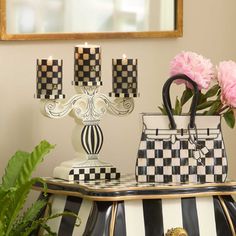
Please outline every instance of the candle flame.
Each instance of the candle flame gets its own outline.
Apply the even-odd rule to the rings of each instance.
[[[127,59],[127,58],[126,54],[124,54],[122,55],[123,59]]]
[[[85,42],[85,46],[89,45],[87,44],[89,43]]]

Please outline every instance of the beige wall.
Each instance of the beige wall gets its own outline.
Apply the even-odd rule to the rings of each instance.
[[[131,57],[137,57],[139,61],[139,89],[141,96],[136,102],[135,110],[130,116],[123,118],[118,118],[107,114],[100,123],[104,133],[105,141],[101,154],[101,158],[116,165],[123,173],[134,171],[137,150],[139,142],[141,126],[139,113],[146,111],[157,111],[157,107],[161,102],[161,88],[168,75],[169,62],[180,50],[191,50],[202,54],[212,59],[214,63],[224,60],[232,59],[236,61],[236,32],[235,28],[236,16],[235,12],[236,6],[236,0],[184,0],[184,38],[172,39],[143,39],[121,40],[96,40],[87,42],[102,44],[102,77],[104,84],[102,91],[107,94],[111,89],[111,59],[120,56],[124,53]],[[74,91],[71,82],[73,78],[73,46],[79,43],[85,43],[79,39],[78,41],[49,41],[27,42],[0,42],[0,92],[1,104],[0,127],[0,175],[2,175],[5,166],[10,156],[18,149],[30,151],[40,140],[46,139],[53,143],[58,144],[56,148],[36,171],[34,175],[43,176],[51,176],[54,167],[63,161],[72,159],[74,154],[71,142],[71,134],[75,125],[73,120],[69,117],[59,120],[52,120],[44,117],[40,114],[38,101],[32,98],[35,91],[35,64],[36,58],[48,57],[50,55],[64,59],[64,90],[68,97],[72,95]],[[224,125],[224,133],[230,165],[230,177],[236,178],[234,168],[236,164],[235,149],[236,130],[231,130]]]

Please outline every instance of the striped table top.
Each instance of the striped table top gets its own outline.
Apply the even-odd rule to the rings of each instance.
[[[120,179],[114,180],[106,180],[84,181],[78,181],[80,182],[72,181],[67,181],[50,177],[44,177],[43,179],[46,181],[48,189],[47,192],[53,194],[73,196],[77,196],[97,201],[116,201],[138,199],[164,199],[189,197],[223,195],[231,195],[236,194],[236,181],[227,181],[223,183],[213,183],[195,184],[187,183],[189,184],[173,183],[169,184],[157,183],[140,183],[136,182],[135,175],[128,175],[123,175]],[[43,187],[42,183],[38,182],[33,187],[34,190],[42,191]]]

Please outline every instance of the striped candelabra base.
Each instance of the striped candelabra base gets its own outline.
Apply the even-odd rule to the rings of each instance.
[[[95,125],[85,125],[82,131],[81,138],[81,142],[84,149],[89,156],[89,159],[94,159],[94,156],[98,155],[102,147],[103,141],[103,134],[101,129],[99,125],[97,124]]]
[[[76,180],[87,180],[110,179],[116,179],[120,177],[120,174],[115,167],[110,164],[103,162],[98,159],[100,150],[101,150],[103,143],[103,134],[101,129],[99,125],[95,124],[96,125],[85,125],[82,131],[81,136],[81,142],[84,149],[87,154],[88,158],[85,162],[81,163],[80,166],[70,172],[70,174],[69,178]]]

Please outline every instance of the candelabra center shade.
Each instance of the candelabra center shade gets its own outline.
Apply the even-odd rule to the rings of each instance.
[[[91,45],[85,44],[83,45],[79,45],[75,46],[74,57],[74,80],[73,84],[76,86],[100,86],[102,85],[101,76],[101,49],[99,45]]]

